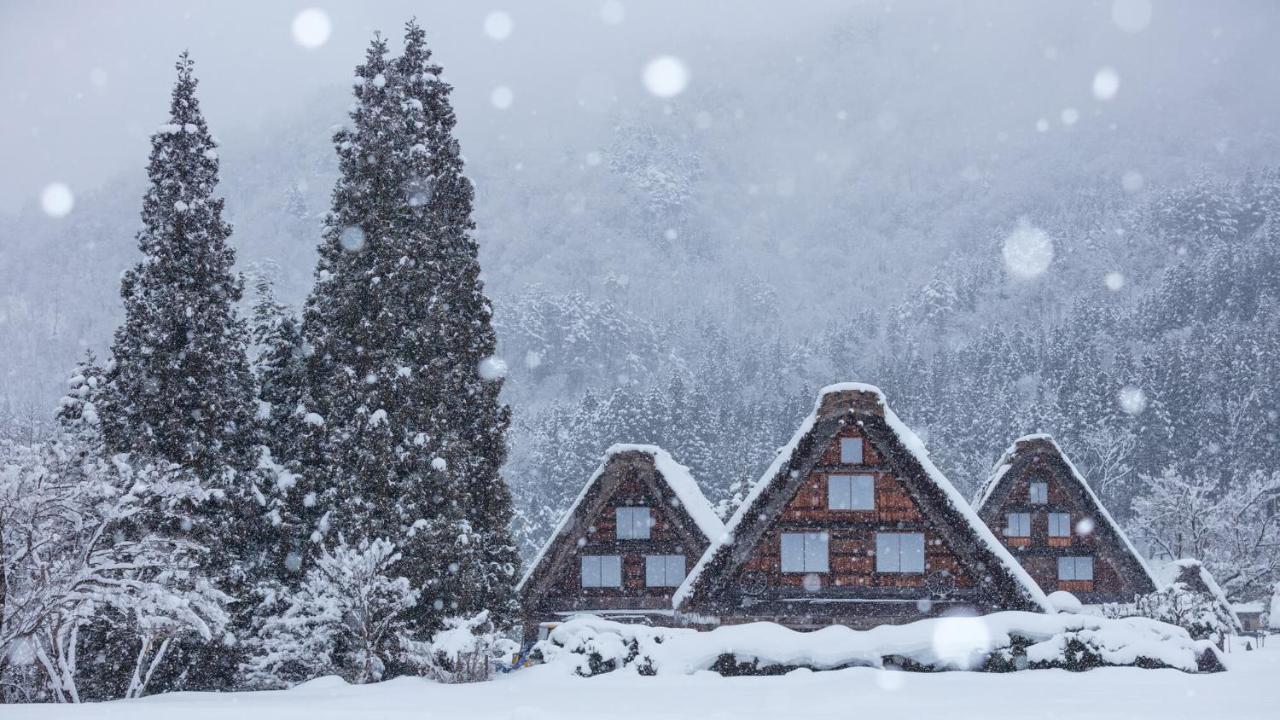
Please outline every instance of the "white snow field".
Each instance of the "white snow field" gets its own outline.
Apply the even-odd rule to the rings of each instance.
[[[1107,668],[1078,673],[1059,670],[1036,670],[1004,674],[962,672],[912,673],[859,668],[825,672],[797,671],[781,677],[724,677],[711,673],[646,677],[620,671],[586,679],[566,675],[558,668],[540,665],[489,682],[470,685],[442,685],[420,678],[403,678],[366,686],[350,686],[336,678],[322,678],[291,690],[233,694],[181,693],[95,705],[67,706],[36,705],[6,706],[0,713],[5,720],[77,718],[100,720],[303,720],[409,718],[416,720],[594,720],[665,719],[727,720],[897,717],[918,719],[1049,720],[1057,718],[1190,720],[1280,718],[1280,638],[1273,637],[1269,648],[1228,654],[1229,671],[1211,674],[1189,674],[1174,670]]]

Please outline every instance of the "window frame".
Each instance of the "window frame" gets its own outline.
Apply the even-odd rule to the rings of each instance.
[[[857,437],[839,437],[840,453],[840,464],[845,465],[861,465],[865,464],[865,443],[863,438]],[[851,447],[853,443],[857,443],[857,460],[847,459],[846,447]]]
[[[621,589],[623,586],[622,555],[581,555],[580,560],[580,584],[583,589]],[[605,584],[606,575],[605,570],[606,563],[612,567],[616,565],[617,571],[616,576],[617,584]],[[595,583],[588,583],[589,576],[588,570],[594,564]],[[609,579],[613,579],[612,571]]]
[[[784,531],[779,534],[780,572],[790,574],[825,573],[830,571],[830,534],[825,531]],[[787,544],[793,544],[799,539],[799,552],[800,566],[799,570],[793,564],[789,570]],[[794,559],[794,546],[791,559]]]
[[[875,485],[875,475],[862,473],[860,474],[831,474],[827,476],[827,509],[842,511],[872,511],[876,509]],[[847,496],[847,505],[836,505],[837,494]],[[869,505],[855,505],[854,499],[861,498],[869,499]],[[855,493],[855,488],[863,492]]]
[[[636,505],[634,506],[616,506],[615,511],[615,537],[619,540],[647,540],[652,538],[652,528],[654,524],[652,510],[649,506]],[[636,534],[638,519],[640,509],[644,511],[644,522],[639,524],[643,526],[643,534]],[[623,527],[627,527],[627,534],[623,533]],[[627,520],[623,522],[626,515]]]
[[[1048,480],[1044,481],[1033,481],[1029,483],[1028,494],[1028,503],[1034,505],[1043,505],[1048,504],[1049,491],[1048,484]],[[1043,493],[1041,498],[1037,499],[1036,487],[1043,487]]]
[[[1059,556],[1057,573],[1059,582],[1094,582],[1094,557],[1089,555],[1083,556]],[[1082,567],[1087,567],[1089,577],[1080,577],[1080,571]],[[1063,577],[1064,571],[1066,567],[1070,567],[1070,577]]]
[[[1006,520],[1006,524],[1003,532],[1005,537],[1027,538],[1031,537],[1031,512],[1008,512],[1005,514]],[[1014,528],[1013,518],[1018,518],[1020,522],[1017,524],[1021,525],[1025,520],[1025,528]],[[1010,532],[1011,529],[1025,529],[1025,532],[1019,533]]]
[[[669,588],[678,587],[683,581],[687,575],[687,557],[682,554],[658,554],[654,555],[645,555],[645,586],[651,588]],[[660,569],[661,580],[658,584],[651,582],[655,569]],[[679,573],[672,573],[674,561],[679,561]],[[672,575],[679,575],[673,580]]]
[[[1052,512],[1048,514],[1048,525],[1047,536],[1055,538],[1067,538],[1072,537],[1072,532],[1071,513],[1067,512]],[[1055,532],[1055,519],[1060,519],[1065,518],[1064,532],[1059,533]]]
[[[876,552],[875,572],[886,574],[925,574],[927,570],[927,547],[928,543],[925,531],[911,531],[895,532],[876,532],[874,537]],[[919,569],[903,569],[903,557],[916,557],[915,553],[906,556],[903,551],[903,541],[907,538],[919,538]]]

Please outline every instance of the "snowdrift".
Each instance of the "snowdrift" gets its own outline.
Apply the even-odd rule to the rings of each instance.
[[[558,626],[533,649],[547,663],[577,675],[590,676],[622,669],[644,674],[689,674],[707,669],[725,675],[763,675],[784,673],[795,669],[830,670],[858,666],[928,672],[950,670],[1005,672],[1028,669],[1059,668],[1076,671],[1109,666],[1175,669],[1190,673],[1226,670],[1218,651],[1208,640],[1193,640],[1183,628],[1144,618],[1112,619],[1086,615],[1004,612],[981,616],[943,617],[861,631],[834,625],[810,632],[798,632],[770,622],[720,627],[710,631],[625,624],[590,616],[578,616]]]

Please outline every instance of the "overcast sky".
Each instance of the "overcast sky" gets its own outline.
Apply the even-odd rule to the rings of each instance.
[[[779,65],[800,61],[806,49],[853,13],[916,13],[922,31],[918,37],[896,36],[897,44],[930,43],[935,51],[970,43],[966,56],[979,63],[999,55],[984,54],[983,44],[1005,43],[1035,47],[1034,64],[1082,62],[1064,90],[1064,98],[1087,98],[1089,77],[1104,62],[1120,63],[1130,81],[1145,63],[1163,79],[1144,88],[1149,96],[1172,100],[1188,87],[1209,88],[1208,103],[1233,103],[1252,95],[1275,94],[1271,74],[1240,78],[1241,67],[1276,67],[1275,33],[1280,2],[1170,2],[1130,0],[995,3],[881,2],[718,2],[613,0],[456,2],[395,0],[386,2],[134,1],[0,0],[0,158],[0,213],[34,203],[48,182],[66,182],[75,192],[93,188],[123,172],[138,173],[145,164],[148,133],[164,121],[175,55],[189,47],[197,63],[203,107],[216,135],[224,139],[243,137],[302,107],[325,88],[344,88],[374,29],[382,29],[398,44],[403,20],[416,14],[455,87],[464,142],[485,142],[485,132],[506,132],[481,118],[493,115],[489,96],[499,85],[514,89],[516,105],[504,122],[527,119],[518,130],[535,143],[541,127],[607,122],[589,102],[601,94],[647,102],[639,77],[647,60],[668,53],[687,59],[694,87],[730,86],[740,92],[754,84],[723,59],[781,50]],[[310,7],[322,8],[331,21],[332,33],[318,48],[303,47],[290,30],[297,13]],[[983,68],[992,83],[1044,84],[1028,63]],[[485,18],[498,10],[513,20],[509,35],[499,40],[486,33]],[[859,68],[847,68],[849,79],[883,86],[913,79],[907,70],[902,77],[859,77]],[[1009,108],[1016,108],[1018,94],[1010,84]],[[1153,108],[1164,120],[1172,108]],[[934,26],[934,10],[948,21]],[[1009,119],[1023,124],[1022,114],[1010,112]]]

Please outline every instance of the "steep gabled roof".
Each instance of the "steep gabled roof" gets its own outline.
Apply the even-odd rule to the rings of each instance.
[[[1143,557],[1111,515],[1085,479],[1051,435],[1038,433],[1025,435],[1015,440],[996,463],[991,474],[975,494],[974,507],[980,515],[989,501],[1002,494],[1009,472],[1019,460],[1034,454],[1041,454],[1066,469],[1067,474],[1080,489],[1086,501],[1093,506],[1093,513],[1122,544],[1136,565],[1155,589],[1163,586],[1146,562]]]
[[[521,592],[527,583],[542,567],[550,562],[550,551],[561,537],[569,531],[572,518],[579,513],[585,500],[590,496],[613,461],[626,454],[638,454],[650,456],[658,477],[671,492],[678,504],[693,522],[694,527],[709,543],[724,535],[724,526],[686,467],[676,462],[668,452],[654,445],[627,444],[615,444],[607,449],[600,464],[571,504],[565,511],[555,529],[529,564],[524,575],[517,584],[516,591]]]
[[[822,388],[814,409],[748,493],[747,497],[726,525],[723,537],[715,539],[672,598],[675,608],[681,608],[697,597],[712,592],[711,585],[739,570],[751,549],[758,543],[773,519],[768,510],[776,505],[775,496],[791,497],[845,421],[851,417],[881,453],[895,474],[924,479],[919,491],[930,494],[935,506],[972,534],[979,552],[997,583],[1013,590],[1027,608],[1055,612],[1042,591],[930,459],[922,441],[889,408],[880,389],[863,383],[841,383]]]

